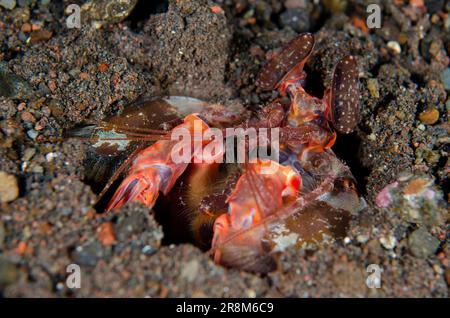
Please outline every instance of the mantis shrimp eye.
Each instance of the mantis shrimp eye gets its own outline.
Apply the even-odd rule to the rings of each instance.
[[[339,188],[340,191],[356,191],[356,185],[354,180],[350,178],[343,178],[339,180],[336,180],[335,185],[336,188]]]

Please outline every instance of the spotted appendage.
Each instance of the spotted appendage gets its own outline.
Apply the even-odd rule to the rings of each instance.
[[[257,86],[264,90],[270,90],[278,86],[279,83],[283,81],[284,77],[289,75],[294,68],[296,72],[301,72],[304,64],[314,48],[314,38],[312,34],[308,33],[303,33],[288,43],[282,51],[277,54],[266,64],[258,75],[256,82]]]
[[[357,125],[359,118],[359,87],[358,70],[356,60],[353,56],[346,56],[338,62],[334,71],[330,94],[330,110],[331,120],[334,127],[338,132],[345,134],[351,133]]]

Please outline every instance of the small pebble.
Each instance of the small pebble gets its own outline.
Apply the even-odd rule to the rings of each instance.
[[[367,140],[374,141],[376,140],[376,135],[373,133],[372,133],[366,137],[369,139]]]
[[[31,31],[31,25],[28,23],[24,23],[21,27],[21,31],[24,33],[30,33]]]
[[[32,172],[38,174],[42,174],[44,172],[44,168],[43,167],[39,165],[36,165],[32,167]]]
[[[38,134],[34,129],[30,129],[32,130],[28,130],[27,133],[28,137],[34,140],[34,138],[35,140]]]
[[[256,290],[250,289],[246,291],[247,297],[250,298],[255,298],[256,296],[256,292],[254,291]]]
[[[408,245],[411,253],[415,256],[419,258],[426,258],[429,256],[433,255],[440,245],[440,241],[435,237],[428,232],[423,226],[409,235],[408,240]]]
[[[423,194],[432,183],[432,181],[427,178],[423,178],[419,177],[412,180],[407,183],[404,188],[403,191],[405,195],[410,196]]]
[[[49,40],[52,36],[52,32],[47,30],[45,30],[39,29],[41,30],[36,30],[31,33],[29,38],[27,42],[32,44]]]
[[[113,224],[110,222],[106,222],[101,225],[100,228],[98,236],[99,241],[101,242],[103,246],[109,246],[113,245],[116,241],[116,238],[114,232]]]
[[[126,18],[133,10],[137,4],[138,0],[122,0],[118,1],[104,0],[92,0],[90,1],[84,1],[84,3],[81,7],[82,12],[81,13],[83,19],[90,20],[93,27],[98,28],[102,27],[104,25],[116,23],[120,22]]]
[[[209,8],[211,9],[211,11],[216,14],[223,14],[224,12],[220,6],[213,6]]]
[[[450,30],[450,15],[447,15],[447,16],[444,21],[444,29],[448,30],[449,28]]]
[[[16,199],[19,195],[19,190],[17,180],[15,176],[2,171],[0,171],[0,202],[10,202]]]
[[[108,66],[106,63],[101,63],[98,67],[99,72],[103,73],[107,71],[109,67]]]
[[[156,253],[157,251],[157,249],[149,245],[147,245],[142,248],[142,252],[143,254],[152,255]]]
[[[36,122],[36,120],[34,116],[29,112],[26,111],[21,113],[21,119],[25,122]]]
[[[53,152],[49,152],[51,153],[47,153],[45,157],[46,157],[46,161],[48,162],[52,162],[54,158],[58,157],[57,156],[57,154]]]
[[[373,78],[367,80],[367,86],[370,93],[372,97],[377,98],[379,98],[380,97],[379,92],[379,88],[377,79]]]
[[[21,103],[17,106],[17,110],[19,111],[23,111],[26,107],[26,103],[23,102]]]
[[[56,289],[59,291],[63,290],[65,286],[66,285],[61,282],[58,282],[56,285]]]
[[[40,119],[36,124],[34,128],[36,131],[40,131],[44,129],[46,125],[46,120],[44,117]]]
[[[389,41],[387,44],[387,46],[392,52],[396,54],[400,54],[401,52],[401,47],[399,43],[395,41]]]
[[[426,110],[419,114],[419,120],[423,123],[428,124],[426,125],[431,125],[437,122],[439,118],[439,111],[434,107],[433,107]]]
[[[361,234],[359,235],[357,235],[356,240],[359,242],[357,243],[363,244],[367,243],[368,239],[369,241],[369,236]]]
[[[0,6],[6,9],[7,9],[11,10],[15,8],[16,4],[16,0],[0,0]]]
[[[73,78],[74,76],[74,78],[79,76],[81,72],[79,69],[75,68],[68,71],[70,72],[68,72]]]
[[[54,80],[50,80],[52,81],[49,81],[48,86],[50,90],[50,91],[54,92],[56,90],[57,86],[55,81]]]
[[[442,81],[446,90],[450,90],[450,67],[449,67],[445,69],[441,74]]]
[[[50,93],[50,90],[48,86],[43,82],[42,82],[38,85],[38,89],[39,91],[42,95],[46,95]]]
[[[34,148],[27,148],[26,150],[25,148],[24,154],[22,158],[23,161],[30,161],[35,154],[36,153],[36,149]]]
[[[380,243],[385,249],[390,250],[394,249],[397,244],[397,242],[396,238],[392,235],[387,235],[389,236],[383,236],[379,239]]]
[[[432,57],[437,57],[441,51],[441,43],[437,42],[438,41],[433,41],[430,45],[429,51]]]
[[[445,272],[444,271],[440,265],[438,264],[433,264],[433,268],[436,273],[440,275],[441,275]]]

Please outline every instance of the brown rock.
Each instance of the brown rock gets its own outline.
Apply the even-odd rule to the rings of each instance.
[[[24,33],[30,33],[31,31],[31,25],[28,23],[24,23],[21,28],[21,31]]]
[[[107,71],[109,67],[108,66],[106,63],[101,63],[98,67],[99,72],[103,73]]]
[[[19,190],[17,180],[15,176],[2,171],[0,171],[0,202],[10,202],[16,199],[19,195]]]
[[[98,236],[99,241],[105,246],[109,246],[114,244],[116,240],[112,223],[110,222],[106,222],[101,225],[100,228]]]
[[[54,80],[50,80],[52,81],[49,81],[48,85],[49,89],[53,92],[56,90],[57,86],[55,81]]]
[[[35,122],[36,120],[34,116],[30,112],[24,111],[26,112],[21,113],[21,119],[26,122]]]
[[[417,178],[408,183],[404,189],[404,193],[407,195],[414,195],[422,193],[426,188],[428,186],[429,186],[431,181],[427,179],[421,178]]]
[[[29,43],[36,43],[45,41],[49,40],[52,36],[52,32],[51,31],[43,30],[35,30],[30,34]]]
[[[19,104],[17,108],[18,111],[23,111],[26,107],[26,103],[23,102]]]
[[[36,124],[34,128],[36,131],[40,131],[44,129],[46,125],[47,121],[45,118],[46,117],[44,117],[40,119]]]
[[[434,107],[426,110],[419,114],[419,120],[424,123],[430,125],[431,125],[437,122],[439,118],[439,111],[435,108]]]

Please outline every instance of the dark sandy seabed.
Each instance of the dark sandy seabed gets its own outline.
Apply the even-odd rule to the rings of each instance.
[[[449,151],[450,71],[448,67],[450,47],[450,0],[421,1],[306,1],[302,0],[144,1],[125,1],[121,10],[106,10],[115,0],[101,0],[83,12],[82,29],[67,29],[64,8],[75,1],[0,0],[0,295],[6,297],[94,297],[99,296],[206,297],[447,297],[450,280],[450,252],[448,230]],[[278,48],[300,32],[314,32],[316,39],[316,48],[306,67],[309,78],[308,90],[320,95],[329,83],[332,67],[345,54],[358,56],[361,87],[361,119],[356,131],[348,136],[339,136],[334,150],[350,167],[358,182],[358,188],[367,202],[367,208],[354,217],[346,238],[313,251],[290,249],[280,257],[278,269],[266,275],[257,275],[215,265],[204,252],[191,244],[163,244],[164,231],[149,211],[138,204],[127,205],[117,214],[99,215],[94,208],[96,194],[84,181],[85,159],[88,143],[77,140],[37,143],[38,136],[58,136],[62,129],[84,122],[94,122],[118,112],[141,95],[183,94],[221,103],[238,102],[253,109],[270,101],[275,93],[260,93],[253,83],[267,51]],[[382,28],[369,30],[364,26],[366,5],[378,2],[382,9]],[[66,266],[72,263],[81,265],[82,285],[79,290],[66,287]],[[375,197],[387,184],[400,180],[387,208],[377,208]],[[365,285],[369,263],[382,266],[381,289],[371,289]],[[112,245],[104,236],[113,237]],[[420,197],[425,192],[433,195]]]

